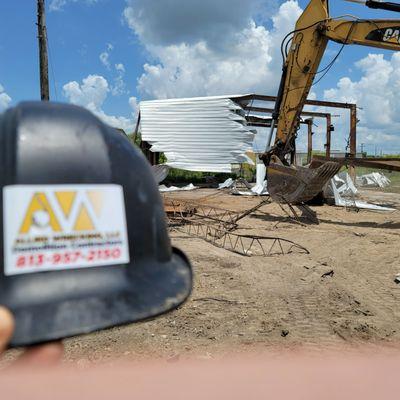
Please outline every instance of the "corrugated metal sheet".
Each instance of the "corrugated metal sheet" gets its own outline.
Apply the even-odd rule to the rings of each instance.
[[[167,163],[170,167],[193,171],[222,172],[231,172],[231,164],[248,163],[253,164],[252,160],[247,157],[245,153],[252,150],[254,132],[251,127],[247,127],[244,110],[236,103],[232,101],[231,97],[211,97],[180,99],[146,101],[140,103],[141,125],[142,139],[150,143],[152,152],[163,152],[168,160]]]

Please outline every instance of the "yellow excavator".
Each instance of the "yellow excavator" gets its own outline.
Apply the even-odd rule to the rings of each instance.
[[[325,185],[341,168],[341,164],[331,161],[325,163],[321,166],[313,168],[312,164],[308,167],[294,166],[296,136],[299,126],[301,113],[315,78],[319,75],[323,77],[329,70],[339,56],[345,45],[354,44],[392,50],[400,50],[400,20],[370,20],[349,16],[334,18],[329,17],[329,0],[311,0],[296,24],[295,30],[289,33],[282,42],[282,55],[284,59],[283,72],[274,111],[272,118],[271,130],[267,141],[267,149],[260,157],[267,168],[268,189],[271,196],[275,201],[293,204],[303,203],[312,199],[322,191]],[[329,40],[342,44],[342,48],[331,62],[325,68],[318,70]],[[374,1],[349,0],[358,3],[363,3],[371,8],[395,11],[400,12],[400,4]],[[275,128],[276,132],[274,145],[270,146]]]

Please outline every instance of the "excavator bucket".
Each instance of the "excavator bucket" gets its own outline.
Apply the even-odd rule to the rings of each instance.
[[[273,162],[269,164],[267,171],[268,187],[269,193],[272,199],[280,203],[298,204],[306,202],[311,200],[321,192],[326,184],[335,175],[339,172],[341,165],[335,162],[327,162],[318,167],[303,167],[285,166],[279,162]]]

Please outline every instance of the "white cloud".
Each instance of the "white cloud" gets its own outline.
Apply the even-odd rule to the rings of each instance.
[[[12,100],[10,96],[6,93],[2,85],[0,83],[0,112],[4,110],[8,107]]]
[[[108,69],[112,68],[111,67],[110,60],[109,62],[110,53],[114,48],[114,46],[113,45],[109,43],[106,47],[106,50],[101,53],[99,57],[100,60],[103,65]]]
[[[112,96],[116,96],[121,95],[127,93],[126,88],[126,86],[124,80],[125,72],[125,68],[123,64],[119,63],[120,64],[115,64],[115,70],[117,74],[115,78],[114,79],[114,83],[111,89]]]
[[[63,10],[64,6],[69,3],[75,3],[79,1],[82,1],[90,5],[95,3],[99,0],[51,0],[49,6],[49,10],[52,11],[59,11]]]
[[[104,77],[97,75],[90,75],[86,78],[82,80],[82,85],[75,81],[71,81],[63,86],[63,90],[65,95],[71,103],[72,103],[90,108],[99,109],[105,100],[109,91],[108,81]]]
[[[393,151],[400,152],[400,104],[398,100],[398,94],[400,90],[400,53],[394,53],[391,57],[386,59],[383,54],[370,54],[356,63],[355,66],[363,73],[359,80],[353,81],[348,77],[344,77],[339,80],[336,87],[325,91],[323,97],[327,100],[355,103],[359,106],[358,115],[360,122],[357,130],[359,144],[376,145],[387,152]],[[349,123],[347,114],[343,123]],[[345,129],[346,125],[340,128]],[[373,148],[366,148],[372,151]]]
[[[224,36],[230,36],[247,27],[251,14],[252,7],[256,2],[252,0],[243,1],[239,0],[170,0],[163,2],[156,0],[127,0],[128,5],[124,11],[125,17],[129,25],[145,44],[166,46],[183,42],[193,45],[199,41],[213,42],[217,45]]]
[[[100,60],[103,65],[108,69],[110,69],[109,54],[108,52],[102,52],[99,57]]]
[[[126,86],[124,79],[125,73],[125,68],[122,63],[114,64],[114,70],[113,68],[114,76],[114,81],[110,88],[112,96],[119,96],[127,93]],[[111,66],[110,57],[111,53],[114,48],[114,46],[110,43],[106,45],[106,50],[101,53],[99,57],[101,62],[107,69],[107,70],[111,71]]]
[[[137,109],[137,103],[136,98],[132,97],[129,100],[129,104],[132,110],[132,114],[130,118],[106,114],[102,107],[110,90],[109,84],[104,77],[97,75],[90,75],[82,80],[81,84],[75,81],[71,81],[63,86],[63,93],[70,103],[82,106],[90,110],[106,123],[114,127],[124,129],[127,133],[131,132],[134,126]]]
[[[121,63],[117,64],[115,64],[115,69],[118,71],[125,73],[125,68],[123,64]]]
[[[154,6],[154,1],[142,0],[127,0],[128,4],[124,12],[125,19],[156,62],[144,64],[144,72],[138,81],[138,91],[146,98],[160,98],[194,96],[253,92],[276,93],[281,71],[280,43],[283,37],[294,24],[301,12],[297,1],[290,0],[281,5],[277,14],[272,18],[273,28],[268,31],[264,26],[258,25],[252,17],[256,9],[261,3],[257,0],[242,1],[236,0],[204,0],[200,2],[196,0],[170,0],[167,6]],[[264,1],[264,10],[271,1]]]

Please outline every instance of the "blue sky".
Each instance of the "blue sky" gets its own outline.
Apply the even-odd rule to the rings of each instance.
[[[218,76],[214,91],[204,89],[204,81],[195,82],[200,73],[209,74],[214,72],[215,67],[208,65],[209,71],[196,59],[200,51],[197,42],[203,38],[215,63],[222,63],[225,53],[232,61],[234,56],[226,50],[226,45],[215,43],[215,38],[191,35],[191,26],[185,27],[175,23],[166,21],[177,17],[177,13],[170,10],[180,3],[188,5],[194,1],[185,0],[47,0],[47,24],[49,36],[51,99],[61,101],[73,101],[86,106],[92,100],[81,94],[82,80],[91,75],[105,79],[95,81],[104,89],[91,107],[106,115],[124,118],[123,123],[133,119],[132,98],[139,100],[159,97],[174,96],[238,93],[256,90],[260,93],[274,94],[275,86],[264,83],[279,80],[279,60],[272,58],[270,75],[258,80],[247,77],[239,86],[237,77],[224,84]],[[38,56],[36,23],[36,0],[1,0],[0,5],[2,20],[0,27],[0,88],[11,99],[7,104],[12,105],[23,100],[39,98]],[[319,98],[330,96],[346,97],[346,88],[334,91],[341,77],[349,77],[351,82],[356,83],[372,72],[355,67],[355,63],[371,54],[384,54],[384,59],[390,60],[392,53],[376,49],[348,46],[332,70],[314,90]],[[255,5],[254,9],[246,11],[256,25],[270,32],[274,29],[271,18],[279,13],[279,6],[287,1],[265,0],[251,0]],[[362,6],[339,0],[332,0],[331,5],[331,15],[351,14],[367,18],[397,18],[395,13],[372,10]],[[383,135],[389,135],[392,149],[398,141],[397,132],[388,132],[399,119],[373,122],[380,130],[378,137],[369,132],[366,118],[364,134],[371,146],[384,140]],[[236,26],[238,31],[245,32],[240,16],[232,14],[215,32],[219,34]],[[154,23],[157,30],[165,21],[165,25],[157,37],[145,27]],[[331,45],[322,65],[332,58],[339,46]],[[205,1],[201,13],[209,2],[212,8],[217,2],[229,4],[226,0]],[[193,68],[193,75],[187,79],[183,78],[185,68]],[[254,28],[249,38],[266,33]],[[165,63],[172,63],[175,72],[171,74]],[[297,3],[303,9],[309,1],[301,0]],[[65,85],[76,81],[76,85],[69,86],[66,94]],[[174,75],[182,72],[182,79],[176,79]],[[359,88],[361,98],[365,86]],[[164,92],[158,89],[166,84]],[[243,58],[253,57],[244,53]],[[229,31],[228,40],[233,33]],[[138,15],[143,17],[138,21]],[[257,75],[256,69],[252,74]]]
[[[107,44],[112,44],[114,48],[110,57],[112,63],[123,63],[128,72],[125,78],[126,85],[130,92],[135,95],[136,77],[140,75],[145,58],[145,53],[135,37],[123,21],[122,14],[125,4],[122,0],[103,0],[91,5],[83,1],[66,4],[61,11],[47,11],[47,25],[51,58],[57,91],[54,90],[54,81],[51,68],[49,72],[51,83],[51,99],[65,101],[62,95],[62,86],[69,81],[80,80],[90,74],[100,74],[111,80],[115,77],[100,61],[99,55],[107,48]],[[4,16],[0,29],[0,81],[14,101],[40,98],[38,80],[38,57],[36,21],[36,0],[21,0],[17,1],[1,0],[0,5],[0,15]],[[125,96],[112,96],[104,107],[110,112],[128,114],[129,106]]]

